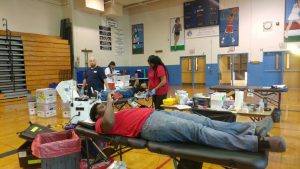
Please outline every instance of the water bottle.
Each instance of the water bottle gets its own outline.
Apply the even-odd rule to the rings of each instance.
[[[264,111],[264,102],[262,98],[259,103],[259,107],[258,111],[259,113],[263,113]]]

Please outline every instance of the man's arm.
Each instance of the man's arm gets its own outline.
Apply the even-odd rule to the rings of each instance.
[[[103,79],[104,83],[106,87],[106,89],[111,89],[109,87],[106,79]]]
[[[84,88],[88,85],[87,84],[86,78],[84,78],[82,83],[82,87]]]
[[[103,117],[102,118],[101,128],[103,132],[107,132],[111,130],[114,126],[115,120],[115,113],[113,111],[113,100],[111,95],[113,94],[111,93],[109,93],[107,97],[107,103],[105,112]]]
[[[100,79],[102,79],[104,84],[105,85],[108,90],[109,88],[106,78],[107,78],[105,74],[105,71],[104,70],[100,68],[98,72],[100,74],[98,74]]]

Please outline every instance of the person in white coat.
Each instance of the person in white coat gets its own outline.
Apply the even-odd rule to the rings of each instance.
[[[114,83],[114,77],[112,77],[116,75],[116,73],[115,69],[116,65],[114,61],[111,61],[108,66],[105,70],[105,74],[107,78],[107,83]]]

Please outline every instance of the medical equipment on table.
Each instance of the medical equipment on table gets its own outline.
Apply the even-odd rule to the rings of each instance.
[[[163,105],[170,106],[177,104],[176,103],[176,98],[168,98],[163,100]]]
[[[98,94],[96,90],[96,98],[92,99],[87,98],[89,97],[79,96],[79,95],[77,91],[77,85],[76,81],[72,80],[67,80],[69,81],[64,81],[60,82],[56,88],[57,91],[61,98],[64,103],[69,103],[71,108],[71,121],[69,121],[73,124],[78,124],[76,123],[80,120],[85,120],[90,119],[89,112],[90,114],[90,110],[95,103],[101,103],[101,100],[94,100],[98,98]]]
[[[208,107],[206,108],[210,107],[210,97],[206,96],[202,94],[200,95],[201,94],[196,94],[192,97],[193,103],[193,107],[197,107],[199,106],[204,107]]]
[[[244,91],[235,91],[235,104],[234,102],[235,109],[239,110],[239,108],[240,110],[242,106],[244,101]]]
[[[224,102],[226,98],[226,93],[220,92],[216,92],[212,94],[211,95],[211,107],[212,109],[221,110],[223,106]]]
[[[178,104],[182,105],[186,105],[186,104],[188,100],[188,93],[186,91],[182,90],[176,90],[175,93],[176,99]]]

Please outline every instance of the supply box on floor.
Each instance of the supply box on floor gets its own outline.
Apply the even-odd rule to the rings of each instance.
[[[36,102],[38,103],[42,103],[46,104],[51,103],[55,103],[56,101],[57,96],[56,94],[56,90],[51,88],[46,88],[42,89],[37,89],[36,92]]]
[[[51,88],[45,88],[43,89],[37,89],[36,92],[36,101],[37,103],[36,108],[36,112],[38,117],[42,117],[46,118],[56,116],[57,114],[57,107],[56,103],[57,99],[56,90]]]
[[[36,113],[36,97],[29,94],[27,96],[28,107],[29,115],[35,115]]]
[[[57,106],[56,103],[45,104],[41,103],[37,103],[37,107],[36,109],[38,118],[39,117],[43,117],[47,118],[48,117],[52,117],[57,115],[57,111],[56,110]]]
[[[62,103],[62,117],[65,118],[70,118],[71,116],[70,104],[68,103]]]

